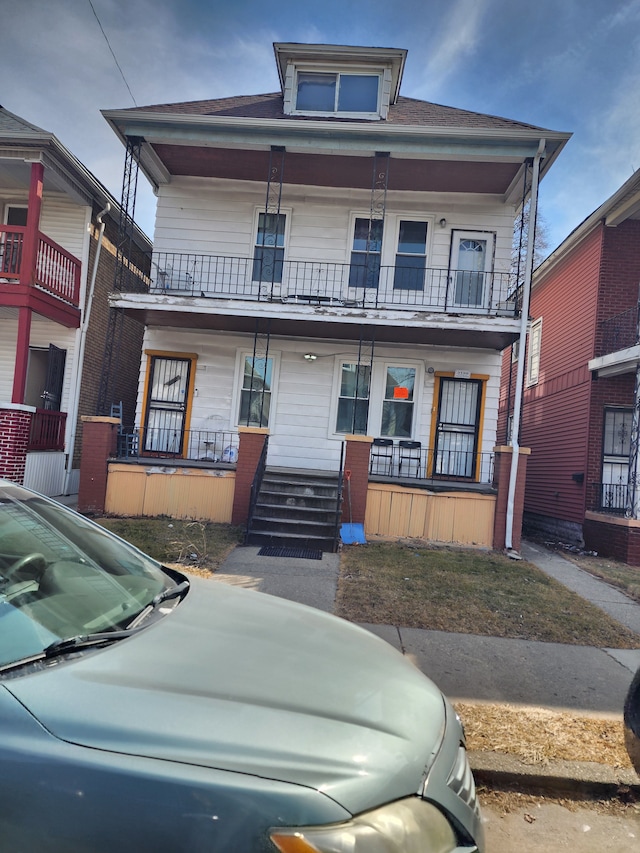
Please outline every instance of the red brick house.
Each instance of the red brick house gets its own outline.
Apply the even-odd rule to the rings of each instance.
[[[639,460],[638,439],[638,411],[640,396],[636,377],[640,360],[638,337],[638,299],[640,280],[640,170],[594,212],[538,267],[533,276],[520,440],[533,451],[528,463],[525,503],[525,529],[540,530],[565,541],[584,542],[587,548],[640,565],[640,486],[636,483]],[[499,436],[506,440],[511,423],[518,352],[514,345],[504,350],[500,402]]]

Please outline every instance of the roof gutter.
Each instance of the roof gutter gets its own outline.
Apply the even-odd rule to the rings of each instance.
[[[538,193],[540,174],[540,162],[545,153],[546,141],[543,137],[539,142],[538,149],[533,160],[532,183],[530,196],[531,202],[529,217],[529,228],[523,290],[517,371],[511,441],[512,452],[506,514],[505,547],[508,555],[514,559],[521,559],[520,555],[513,548],[514,509],[520,448],[518,444],[523,392],[526,342],[529,314],[534,252],[535,224],[537,215]]]

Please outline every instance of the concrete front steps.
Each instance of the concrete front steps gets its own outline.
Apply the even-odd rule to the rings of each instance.
[[[291,547],[332,552],[336,547],[338,514],[339,475],[334,472],[277,468],[266,468],[253,516],[250,521],[247,539],[248,544]]]

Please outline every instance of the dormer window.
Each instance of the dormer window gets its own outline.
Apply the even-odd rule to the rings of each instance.
[[[285,115],[304,116],[315,118],[334,117],[373,121],[387,119],[390,106],[397,102],[406,53],[403,49],[325,45],[310,45],[291,43],[275,43],[274,47],[283,96],[283,111]]]
[[[322,72],[301,72],[297,76],[297,88],[296,111],[304,113],[339,114],[343,113],[356,114],[379,114],[379,104],[380,74],[365,74]]]

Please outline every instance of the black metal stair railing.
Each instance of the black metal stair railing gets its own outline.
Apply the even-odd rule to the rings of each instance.
[[[338,476],[336,499],[335,520],[334,539],[333,552],[337,552],[340,535],[340,528],[342,512],[343,490],[345,443],[341,442],[341,447]]]

